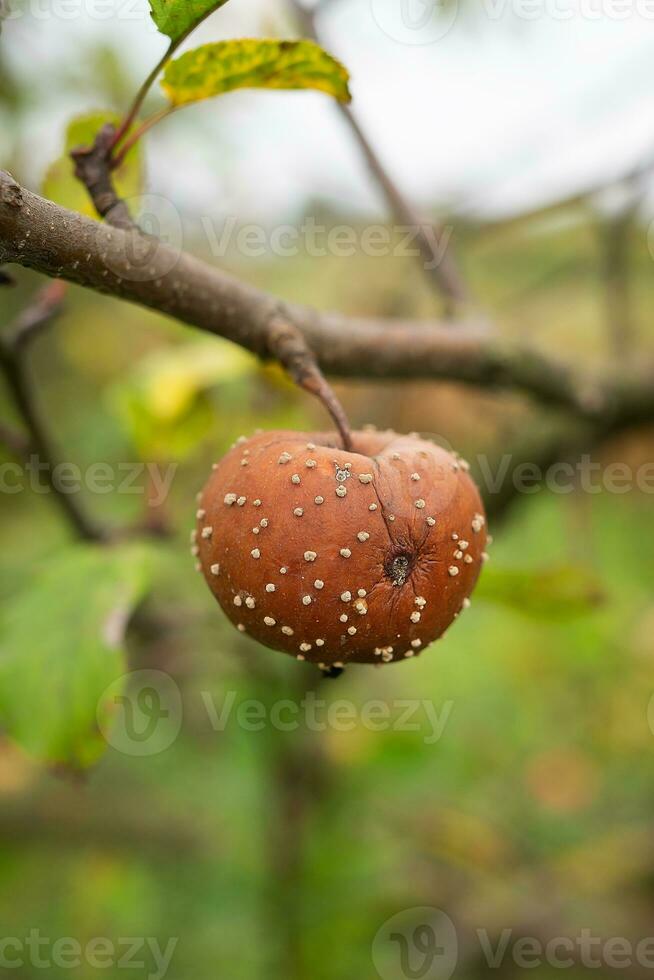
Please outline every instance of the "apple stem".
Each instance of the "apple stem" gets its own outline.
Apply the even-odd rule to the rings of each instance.
[[[268,326],[267,353],[277,359],[285,368],[298,385],[320,399],[334,422],[339,433],[345,450],[350,452],[353,448],[350,424],[344,409],[332,388],[320,369],[318,362],[301,331],[295,326],[281,317],[275,316]]]
[[[330,385],[322,374],[316,363],[314,371],[310,371],[301,379],[296,379],[300,386],[320,399],[333,420],[342,439],[343,447],[346,451],[352,451],[353,447],[349,422],[344,409]]]

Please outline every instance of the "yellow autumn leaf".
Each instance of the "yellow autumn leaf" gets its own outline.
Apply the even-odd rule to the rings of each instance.
[[[206,342],[193,343],[154,354],[148,360],[141,375],[139,385],[144,405],[151,416],[162,421],[169,422],[182,416],[199,392],[222,382],[235,380],[248,374],[257,366],[254,357],[235,345],[217,340]]]
[[[246,378],[259,368],[255,357],[229,342],[217,340],[194,342],[155,352],[144,359],[132,373],[111,390],[111,403],[127,428],[133,441],[143,458],[180,459],[189,454],[206,436],[215,418],[208,393],[211,388]]]
[[[242,39],[207,44],[185,53],[167,65],[161,84],[172,105],[179,106],[199,101],[241,88],[292,89],[314,89],[332,96],[342,102],[349,102],[348,73],[344,66],[311,40],[293,41]]]

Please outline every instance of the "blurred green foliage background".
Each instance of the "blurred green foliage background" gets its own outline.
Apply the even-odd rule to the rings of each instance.
[[[63,458],[85,469],[100,460],[114,466],[143,461],[176,468],[169,496],[154,509],[142,480],[139,493],[86,494],[93,515],[117,526],[148,516],[171,527],[171,537],[148,545],[148,596],[130,622],[125,647],[130,669],[157,669],[171,674],[182,695],[183,725],[173,744],[156,755],[136,757],[107,746],[89,775],[43,765],[8,736],[0,741],[1,935],[23,937],[31,929],[84,942],[96,936],[179,938],[168,975],[176,980],[215,979],[348,980],[375,976],[370,946],[382,923],[401,909],[435,905],[454,919],[459,936],[458,978],[487,975],[475,930],[549,939],[592,929],[596,935],[637,940],[652,934],[654,903],[654,737],[647,712],[654,689],[654,527],[651,495],[639,492],[518,495],[493,522],[492,558],[470,609],[441,641],[409,664],[381,669],[353,668],[337,680],[320,681],[317,696],[329,703],[348,698],[359,710],[370,700],[429,699],[447,720],[436,742],[423,714],[418,731],[313,731],[246,730],[232,718],[221,732],[213,729],[207,705],[256,698],[269,708],[279,699],[298,698],[317,681],[312,671],[253,644],[230,629],[195,570],[187,549],[196,495],[212,462],[240,435],[261,427],[320,427],[325,419],[280,373],[221,341],[209,341],[151,313],[71,288],[63,315],[32,350],[31,370]],[[593,366],[615,355],[606,309],[605,224],[584,205],[492,228],[462,227],[456,239],[472,289],[508,337],[527,337],[548,350]],[[355,427],[367,422],[444,437],[467,456],[479,476],[480,453],[494,466],[506,451],[533,460],[554,439],[584,440],[565,418],[543,413],[518,396],[476,392],[445,384],[356,384],[337,386]],[[72,537],[49,496],[26,490],[1,497],[0,625],[4,629],[29,595],[34,659],[25,688],[35,700],[33,715],[67,707],[68,688],[38,662],[41,646],[56,643],[74,668],[84,641],[75,619],[64,634],[60,603],[39,606],[39,576],[68,553]],[[231,253],[223,264],[244,278],[293,300],[364,314],[429,315],[434,299],[409,258],[269,258],[247,261]],[[645,228],[635,218],[628,231],[631,330],[623,357],[636,359],[652,346],[654,290]],[[594,461],[627,461],[634,470],[652,459],[652,432],[640,431],[592,448]],[[35,275],[19,271],[17,286],[0,294],[3,328],[41,284]],[[26,93],[13,91],[9,78],[0,95],[17,127]],[[319,200],[307,211],[333,226],[353,219]],[[124,92],[118,62],[98,61],[109,91]],[[84,965],[74,970],[50,967],[49,976],[89,978],[99,972]],[[81,618],[87,607],[88,574],[75,583]],[[522,973],[508,957],[496,972],[507,978]],[[2,390],[2,417],[21,425]],[[44,972],[27,965],[13,975],[34,979]]]

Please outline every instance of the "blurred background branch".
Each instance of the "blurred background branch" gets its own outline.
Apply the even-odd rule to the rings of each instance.
[[[454,229],[427,219],[418,213],[392,177],[350,104],[336,103],[335,106],[345,121],[368,166],[372,177],[384,196],[391,215],[396,223],[413,231],[418,248],[417,260],[425,277],[443,300],[445,318],[452,319],[472,306],[472,298],[455,257],[453,239]],[[319,15],[331,5],[332,0],[325,0],[312,6],[305,6],[301,0],[291,0],[291,7],[299,22],[300,36],[310,38],[325,46],[325,41],[319,29]]]
[[[17,411],[25,425],[28,435],[26,450],[38,458],[40,469],[56,503],[73,531],[83,539],[91,541],[103,540],[104,534],[86,513],[82,505],[75,495],[66,492],[55,477],[59,461],[38,405],[38,397],[30,376],[27,359],[29,345],[37,338],[40,332],[52,323],[61,312],[66,287],[63,282],[55,281],[43,288],[10,326],[0,334],[0,365]],[[15,450],[21,444],[5,430],[10,437],[9,446]],[[21,455],[26,451],[23,445]]]

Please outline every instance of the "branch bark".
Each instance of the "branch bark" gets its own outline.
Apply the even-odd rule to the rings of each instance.
[[[352,441],[347,415],[328,382],[322,374],[316,358],[298,329],[281,318],[275,318],[269,322],[267,342],[270,354],[284,366],[296,383],[321,401],[334,421],[346,450],[352,449]],[[99,215],[114,227],[126,230],[138,230],[132,221],[125,203],[117,196],[111,176],[111,150],[115,142],[116,131],[113,126],[107,125],[100,131],[91,147],[75,149],[71,155],[75,163],[75,174],[87,189]]]
[[[524,344],[511,342],[469,326],[453,331],[439,321],[410,321],[356,318],[289,303],[249,285],[192,256],[141,233],[138,229],[115,229],[66,210],[20,187],[8,174],[0,171],[0,264],[11,262],[159,311],[192,326],[227,339],[265,359],[270,357],[270,324],[281,320],[297,328],[323,371],[336,376],[375,379],[446,379],[486,388],[500,388],[520,392],[545,405],[567,411],[579,418],[598,424],[627,426],[654,419],[654,365],[642,367],[639,375],[632,367],[625,376],[613,375],[602,377],[575,369]]]
[[[75,169],[75,175],[86,188],[99,215],[113,226],[129,230],[134,226],[127,206],[117,195],[111,178],[111,151],[115,142],[116,130],[112,124],[105,124],[98,133],[92,146],[75,148],[71,153]]]

